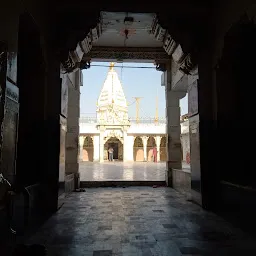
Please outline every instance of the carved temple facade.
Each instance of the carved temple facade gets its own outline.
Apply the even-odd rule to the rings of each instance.
[[[121,83],[112,63],[110,68],[100,94],[97,104],[96,119],[84,118],[80,118],[80,136],[79,140],[80,150],[80,161],[98,161],[102,162],[108,160],[108,148],[111,147],[114,149],[114,160],[119,161],[153,161],[153,147],[157,147],[157,161],[166,161],[166,124],[165,120],[145,120],[138,123],[128,118],[128,107]]]

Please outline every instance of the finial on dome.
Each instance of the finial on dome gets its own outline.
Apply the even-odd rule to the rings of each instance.
[[[110,65],[110,70],[111,72],[114,68],[115,63],[113,62],[111,62]]]

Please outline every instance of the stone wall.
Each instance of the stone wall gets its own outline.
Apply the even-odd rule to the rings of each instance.
[[[185,195],[186,195],[186,197],[190,199],[191,197],[191,174],[189,171],[183,170],[174,169],[172,170],[173,182],[173,188]]]
[[[187,162],[188,156],[190,156],[190,146],[189,133],[185,133],[187,134],[181,134],[182,151],[182,160],[186,162]]]

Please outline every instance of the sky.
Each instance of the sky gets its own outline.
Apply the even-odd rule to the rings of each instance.
[[[165,118],[165,110],[166,106],[165,101],[165,87],[161,85],[161,76],[162,72],[156,70],[154,65],[150,63],[116,63],[114,68],[118,74],[120,80],[127,100],[129,105],[128,112],[129,117],[131,118],[136,116],[136,106],[134,97],[142,97],[140,101],[140,110],[139,114],[141,118],[150,117],[154,118],[156,113],[156,99],[158,94],[158,112],[159,118]],[[81,115],[90,116],[96,115],[96,104],[108,72],[109,68],[109,62],[92,62],[90,68],[86,70],[83,70],[83,86],[81,87],[80,110]],[[188,109],[187,100],[187,96],[181,100],[180,99],[181,115],[186,114]],[[134,68],[125,68],[128,66]],[[123,68],[116,66],[123,66]],[[139,68],[141,67],[147,67],[145,68]],[[100,65],[102,66],[95,66]]]

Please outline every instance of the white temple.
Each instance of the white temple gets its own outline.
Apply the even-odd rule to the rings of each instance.
[[[152,161],[152,150],[155,145],[157,149],[157,161],[166,161],[166,124],[165,120],[157,120],[153,118],[145,120],[133,120],[128,117],[128,106],[121,83],[115,70],[114,69],[114,63],[111,63],[106,79],[104,83],[97,102],[96,118],[80,117],[80,136],[79,140],[80,148],[80,161],[98,161],[102,162],[108,160],[108,148],[111,147],[114,149],[114,160],[123,161]]]

